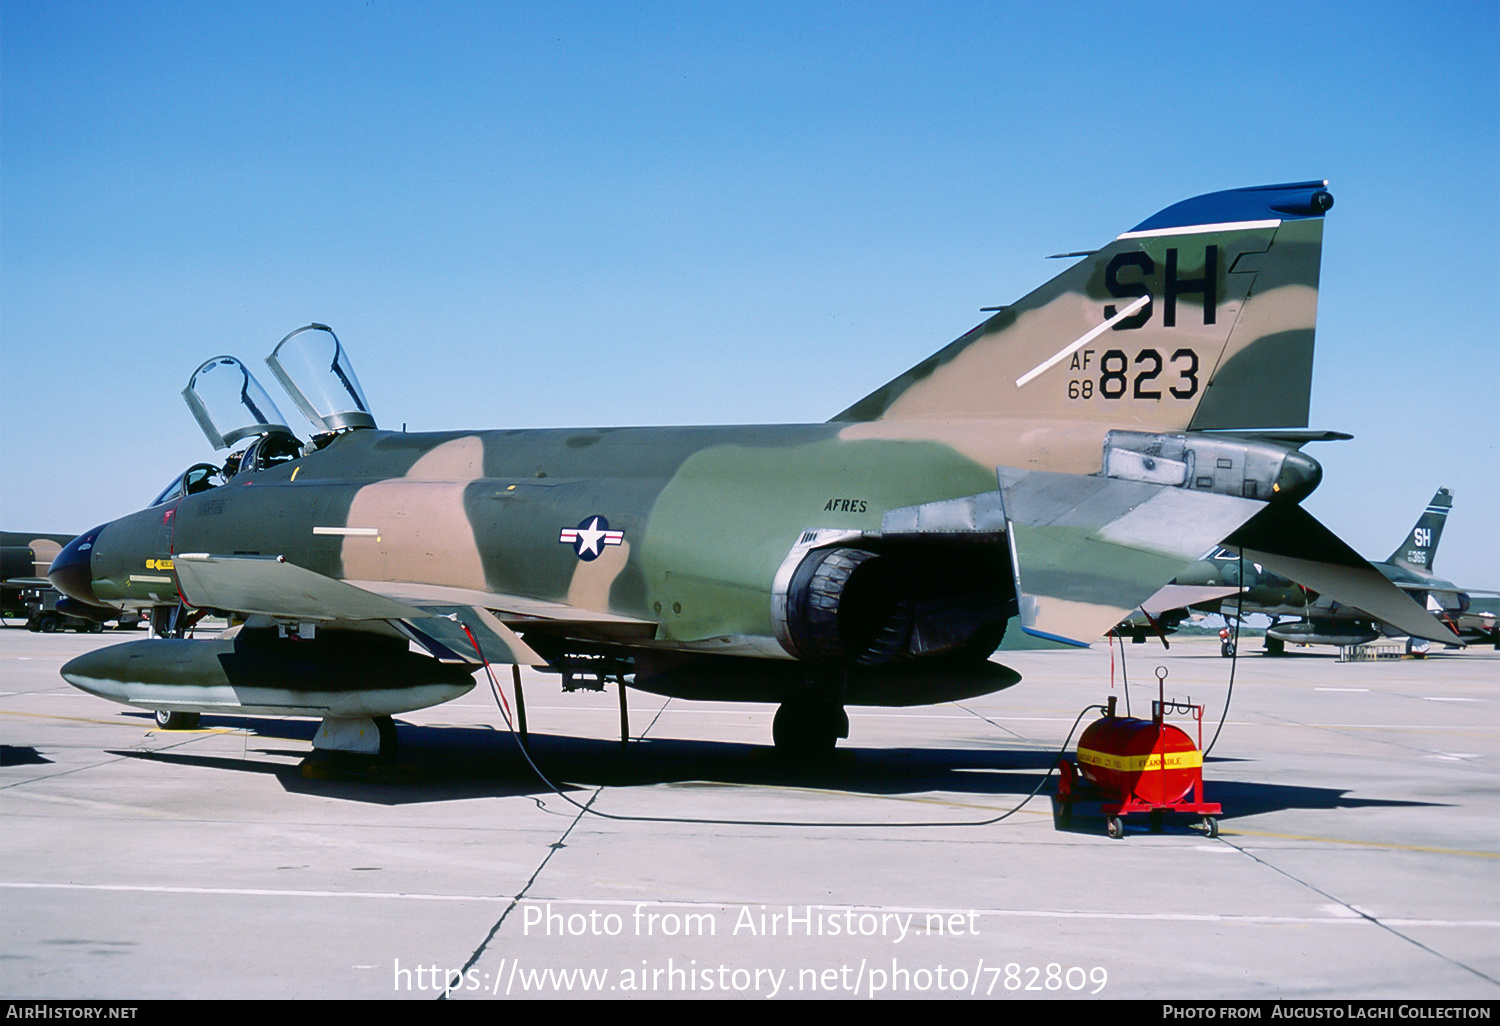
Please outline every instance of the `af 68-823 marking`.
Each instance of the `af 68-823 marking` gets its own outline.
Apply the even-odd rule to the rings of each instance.
[[[1164,369],[1175,371],[1178,376],[1166,390],[1174,398],[1184,400],[1194,397],[1200,389],[1198,374],[1200,365],[1197,353],[1191,348],[1177,349],[1166,362],[1159,351],[1151,347],[1136,351],[1133,361],[1123,349],[1109,349],[1100,358],[1097,392],[1104,399],[1120,399],[1128,394],[1133,398],[1159,401],[1164,397],[1161,390],[1150,386],[1157,381]],[[1091,399],[1095,393],[1095,383],[1093,378],[1073,378],[1068,380],[1067,395],[1069,399]],[[1074,356],[1073,369],[1087,368],[1094,351],[1087,350]],[[1132,381],[1128,371],[1133,364],[1137,369]]]

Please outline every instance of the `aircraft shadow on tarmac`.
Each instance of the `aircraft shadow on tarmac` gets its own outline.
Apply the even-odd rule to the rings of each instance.
[[[1031,792],[1052,768],[1057,752],[1022,746],[978,748],[839,748],[831,759],[810,765],[789,764],[768,745],[682,739],[635,739],[624,751],[616,740],[532,733],[529,740],[532,759],[562,791],[579,794],[596,787],[677,786],[687,788],[733,785],[819,789],[872,796],[963,795],[1003,811]],[[287,791],[390,806],[489,797],[544,797],[555,792],[533,772],[510,733],[479,726],[424,726],[399,723],[400,755],[393,765],[378,770],[361,762],[326,775],[305,775],[306,748],[254,747],[253,739],[310,741],[317,725],[314,721],[222,717],[204,717],[203,726],[247,730],[255,756],[288,759],[291,763],[171,751],[118,750],[113,754],[152,761],[274,775]],[[1350,797],[1344,789],[1216,780],[1210,772],[1205,797],[1225,805],[1224,820],[1287,809],[1324,810],[1432,805],[1440,803]],[[1092,833],[1096,825],[1088,802],[1082,802],[1070,830]],[[1048,782],[1034,800],[1044,809],[1056,785]],[[966,809],[964,818],[982,818],[983,809]],[[1239,761],[1209,757],[1210,767]]]
[[[36,748],[29,746],[0,745],[0,766],[9,766],[43,764],[51,764],[53,760],[46,758],[40,754]]]

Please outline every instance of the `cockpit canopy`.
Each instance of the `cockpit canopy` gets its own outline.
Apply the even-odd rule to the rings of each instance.
[[[236,478],[243,474],[252,473],[283,463],[297,459],[302,453],[302,444],[297,438],[285,432],[271,432],[253,442],[237,456],[232,455],[226,463],[225,475],[231,478]]]
[[[151,502],[150,506],[156,506],[181,499],[218,486],[225,482],[220,468],[212,464],[202,463],[194,465],[176,478]]]
[[[329,432],[353,428],[374,428],[376,424],[348,357],[331,328],[314,323],[290,333],[276,347],[266,361],[272,372],[302,413],[314,424]]]
[[[221,450],[247,438],[254,440],[240,452],[230,454],[221,470],[208,464],[195,465],[160,494],[153,505],[181,498],[231,479],[299,458],[326,445],[339,431],[377,426],[346,354],[330,327],[314,323],[284,336],[266,362],[301,411],[320,430],[306,447],[293,435],[269,394],[237,358],[225,355],[209,359],[194,372],[182,394],[212,447]]]
[[[276,432],[290,433],[283,416],[264,389],[238,359],[226,355],[212,358],[204,363],[194,372],[182,394],[211,445],[216,449],[223,449],[244,438]]]

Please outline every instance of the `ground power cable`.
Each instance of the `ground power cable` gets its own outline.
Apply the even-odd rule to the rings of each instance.
[[[1237,548],[1238,558],[1237,584],[1239,588],[1233,628],[1230,639],[1231,652],[1230,659],[1230,675],[1222,714],[1209,745],[1203,750],[1202,757],[1206,760],[1216,744],[1226,720],[1232,700],[1238,656],[1238,646],[1240,626],[1243,619],[1243,606],[1245,589],[1243,583],[1244,578],[1243,571],[1244,562],[1243,555],[1243,547]]]
[[[999,815],[984,820],[952,821],[862,822],[732,819],[611,814],[592,808],[593,800],[587,805],[581,804],[562,791],[535,763],[525,745],[519,741],[504,697],[490,664],[467,625],[460,623],[483,664],[503,718],[525,760],[539,779],[560,798],[584,813],[605,819],[626,822],[676,823],[680,824],[789,827],[873,828],[960,827],[992,825],[1012,816],[1038,795],[1060,763],[1082,718],[1091,710],[1104,711],[1104,707],[1096,704],[1083,707],[1075,719],[1062,746],[1035,788],[1014,807]]]

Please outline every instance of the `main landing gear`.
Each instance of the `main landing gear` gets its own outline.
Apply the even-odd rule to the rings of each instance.
[[[348,777],[389,782],[404,779],[405,775],[395,764],[398,748],[397,730],[391,715],[368,717],[324,717],[313,739],[313,754],[302,763],[302,775],[307,778]]]
[[[834,702],[807,698],[797,698],[783,703],[776,712],[772,730],[774,744],[778,754],[798,759],[811,759],[824,758],[832,754],[839,739],[848,737],[849,723],[847,714],[842,705]]]
[[[844,707],[847,679],[847,669],[830,667],[809,672],[800,692],[786,698],[775,714],[772,731],[774,743],[778,754],[797,760],[812,760],[826,758],[832,754],[839,739],[849,737],[849,720]]]

